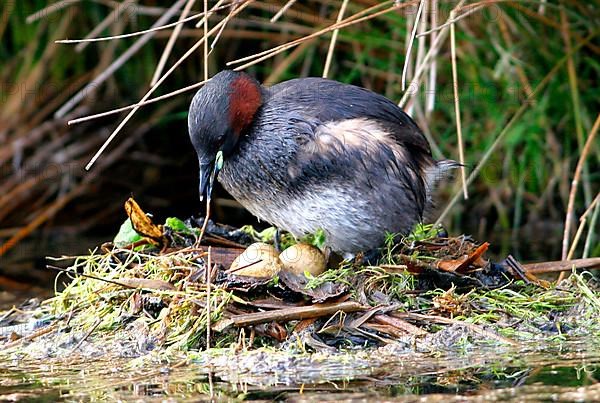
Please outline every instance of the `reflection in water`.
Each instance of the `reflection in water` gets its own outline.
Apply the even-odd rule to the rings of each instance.
[[[208,367],[212,370],[213,395],[218,398],[265,399],[289,399],[295,401],[351,400],[391,398],[409,401],[478,401],[488,399],[522,401],[557,400],[600,400],[599,376],[595,371],[600,365],[600,352],[596,346],[583,342],[571,341],[553,349],[538,351],[483,349],[477,351],[446,353],[441,355],[410,353],[396,353],[393,346],[355,353],[296,355],[261,350],[242,353],[233,358],[229,349],[209,356],[200,355],[186,366],[184,362],[158,365],[154,363],[121,359],[107,361],[102,359],[95,361],[73,359],[69,361],[27,362],[17,360],[0,363],[0,399],[84,400],[93,399],[126,400],[143,398],[147,400],[173,398],[179,401],[192,401],[209,397]]]

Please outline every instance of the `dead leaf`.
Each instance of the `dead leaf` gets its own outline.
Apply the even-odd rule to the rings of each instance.
[[[337,297],[343,294],[347,291],[347,287],[342,284],[330,282],[326,282],[315,288],[307,289],[306,286],[309,280],[303,275],[297,275],[284,270],[279,273],[279,277],[283,284],[291,290],[302,294],[311,297],[312,301],[316,303],[324,302],[329,299]]]
[[[487,250],[489,246],[489,243],[485,242],[468,255],[465,255],[458,259],[446,260],[441,260],[437,262],[437,268],[444,271],[451,272],[466,272],[470,265],[479,260],[481,257]]]
[[[125,203],[125,209],[135,231],[141,235],[153,241],[152,243],[156,245],[161,245],[165,243],[165,240],[161,226],[155,225],[133,198],[129,198]]]

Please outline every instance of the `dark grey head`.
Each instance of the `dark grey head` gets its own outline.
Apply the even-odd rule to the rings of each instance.
[[[191,141],[197,153],[200,167],[200,182],[199,187],[201,200],[205,195],[210,196],[211,187],[209,183],[213,173],[217,174],[224,160],[234,152],[239,138],[251,124],[257,111],[262,103],[262,93],[260,84],[254,79],[245,73],[225,70],[215,75],[196,93],[191,103],[188,118],[188,125]]]

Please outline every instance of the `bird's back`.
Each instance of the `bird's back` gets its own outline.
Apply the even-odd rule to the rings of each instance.
[[[319,78],[305,78],[286,81],[265,90],[265,100],[247,133],[239,142],[239,150],[225,165],[219,178],[227,190],[255,215],[299,236],[320,228],[324,229],[330,246],[336,251],[353,252],[378,246],[387,232],[407,232],[421,218],[427,199],[427,185],[424,180],[427,170],[435,166],[427,141],[415,123],[393,102],[382,96],[362,88]]]

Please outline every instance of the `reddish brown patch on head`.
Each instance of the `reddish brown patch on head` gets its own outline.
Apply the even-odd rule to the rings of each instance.
[[[231,93],[229,103],[229,116],[230,124],[235,134],[239,135],[243,130],[251,124],[256,112],[262,103],[262,98],[259,84],[248,76],[242,74],[231,82]]]

